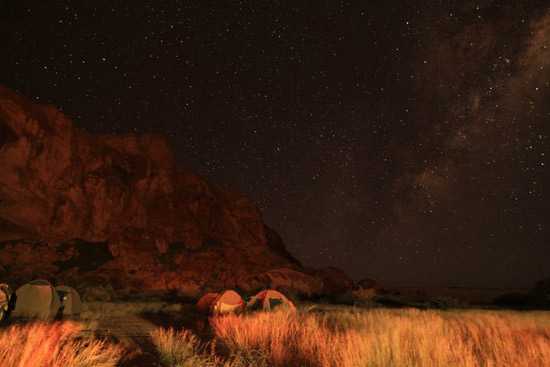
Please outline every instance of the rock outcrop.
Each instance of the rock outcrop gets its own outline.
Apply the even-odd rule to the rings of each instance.
[[[352,290],[354,284],[352,279],[342,270],[335,267],[328,267],[324,268],[310,271],[310,275],[311,274],[323,281],[323,294],[332,295],[339,295],[344,294]]]
[[[34,104],[5,88],[0,87],[0,279],[18,283],[39,277],[74,285],[78,287],[108,285],[120,294],[148,291],[171,292],[194,297],[203,292],[228,287],[250,288],[251,279],[265,286],[291,273],[292,282],[285,284],[300,293],[318,292],[320,279],[302,273],[301,265],[287,252],[278,235],[264,225],[259,211],[247,197],[220,188],[189,172],[181,172],[176,169],[171,149],[164,137],[152,135],[93,135],[74,126],[72,121],[54,107]]]

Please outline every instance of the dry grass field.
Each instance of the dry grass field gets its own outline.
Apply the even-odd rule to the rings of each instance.
[[[550,312],[535,311],[525,312],[474,310],[456,310],[450,311],[403,309],[366,309],[347,307],[337,307],[323,310],[320,306],[308,309],[302,308],[298,313],[276,312],[226,316],[210,319],[210,330],[200,335],[186,328],[157,327],[150,332],[150,342],[154,349],[160,366],[196,367],[295,366],[335,367],[438,366],[531,367],[550,366]],[[77,338],[80,328],[76,323],[34,324],[0,329],[0,364],[4,366],[117,366],[123,354],[124,344],[90,337]]]
[[[12,367],[74,367],[78,366],[103,367],[116,366],[122,355],[123,351],[119,346],[99,340],[83,339],[78,337],[81,328],[78,324],[70,322],[49,324],[37,323],[22,325],[16,325],[0,330],[0,365]]]
[[[229,316],[211,320],[216,341],[224,346],[230,353],[232,365],[279,366],[365,367],[408,366],[459,366],[463,367],[484,366],[550,366],[550,314],[537,312],[522,314],[510,312],[480,311],[421,311],[409,309],[405,310],[340,311],[317,314],[262,313],[246,316]],[[172,342],[190,345],[197,343],[187,333],[178,338],[174,338]],[[165,345],[160,352],[167,353]],[[203,350],[211,351],[212,347]]]

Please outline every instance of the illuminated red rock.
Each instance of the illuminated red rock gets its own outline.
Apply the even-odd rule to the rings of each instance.
[[[278,235],[264,225],[260,212],[246,197],[220,188],[189,172],[177,171],[170,146],[163,137],[154,135],[93,135],[75,127],[70,119],[53,107],[34,104],[5,88],[0,88],[0,219],[0,275],[15,282],[26,281],[38,276],[61,280],[72,285],[79,282],[105,282],[121,289],[161,291],[171,290],[195,297],[204,291],[236,286],[240,281],[263,274],[271,283],[282,271],[265,272],[283,268],[292,273],[294,278],[288,285],[300,292],[318,291],[320,280],[301,272],[301,266],[286,250]]]

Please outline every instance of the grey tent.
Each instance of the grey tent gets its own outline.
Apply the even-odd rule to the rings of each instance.
[[[37,318],[45,320],[52,319],[55,317],[61,305],[59,298],[55,289],[47,280],[35,280],[22,286],[16,290],[16,301],[15,308],[13,312],[13,316],[27,318]]]
[[[10,287],[7,284],[4,283],[0,284],[0,321],[7,317],[9,310],[10,306],[10,302],[12,294]]]
[[[62,312],[64,316],[77,316],[80,314],[82,306],[80,297],[78,293],[74,288],[67,286],[62,285],[60,286],[56,286],[55,289],[60,300],[61,304]]]

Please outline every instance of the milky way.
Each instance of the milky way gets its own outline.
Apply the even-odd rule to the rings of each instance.
[[[171,1],[95,2],[14,0],[0,2],[1,57],[0,82],[38,101],[56,104],[86,130],[102,132],[161,132],[170,138],[181,166],[250,196],[263,211],[266,222],[280,232],[290,251],[308,266],[339,266],[356,278],[375,277],[387,283],[493,286],[529,286],[536,280],[550,275],[547,214],[549,208],[547,159],[550,116],[550,8],[544,1],[421,1],[409,2],[385,1],[383,5],[358,2],[287,3],[244,1],[222,4],[199,1]]]
[[[548,258],[545,237],[547,233],[545,214],[549,206],[544,190],[549,175],[545,165],[550,117],[548,101],[550,96],[550,11],[534,12],[535,16],[513,16],[515,7],[489,6],[478,9],[480,21],[455,25],[450,18],[437,24],[438,31],[429,35],[427,49],[419,54],[418,96],[422,99],[416,104],[418,137],[405,149],[404,158],[410,167],[408,174],[397,178],[394,186],[400,198],[395,201],[393,222],[381,232],[378,242],[381,246],[391,243],[388,249],[404,247],[403,266],[413,279],[435,279],[440,272],[446,272],[451,283],[462,285],[465,279],[477,279],[478,284],[518,284],[526,275],[536,278],[547,272],[544,263]],[[425,251],[432,253],[435,267],[419,268],[413,258]]]

